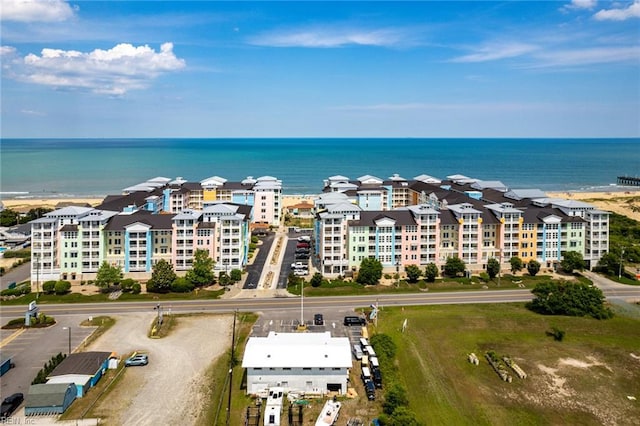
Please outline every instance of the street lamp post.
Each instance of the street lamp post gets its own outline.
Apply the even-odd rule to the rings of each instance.
[[[624,248],[622,248],[620,257],[620,261],[618,274],[618,278],[620,279],[622,274],[623,264]]]
[[[71,327],[64,327],[62,328],[68,330],[68,355],[72,354],[71,353]]]

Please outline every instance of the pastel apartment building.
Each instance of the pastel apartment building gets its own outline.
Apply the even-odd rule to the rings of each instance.
[[[331,277],[357,270],[362,259],[369,257],[379,259],[387,273],[398,271],[411,264],[421,266],[433,262],[442,269],[448,258],[454,256],[463,260],[471,272],[482,272],[490,258],[497,258],[506,269],[511,257],[519,257],[525,262],[537,260],[545,267],[554,268],[567,250],[582,253],[588,267],[593,267],[608,248],[608,214],[587,203],[558,199],[549,199],[543,192],[533,189],[511,190],[499,181],[483,181],[455,174],[442,181],[423,174],[418,179],[407,180],[395,175],[385,181],[368,175],[352,181],[343,176],[334,176],[326,180],[323,192],[314,202],[317,210],[316,231],[316,251],[322,273]]]
[[[173,265],[175,271],[179,273],[191,268],[196,250],[207,250],[215,263],[215,270],[222,271],[240,269],[247,264],[251,231],[253,206],[221,201],[211,201],[205,204],[200,196],[192,196],[193,192],[185,182],[161,180],[157,178],[149,184],[126,188],[123,195],[106,197],[101,205],[95,208],[81,207],[68,207],[47,213],[44,217],[31,222],[32,234],[32,276],[39,282],[50,280],[64,279],[72,281],[93,279],[103,261],[121,267],[128,278],[149,279],[154,264],[162,259]],[[187,206],[205,205],[198,210]]]

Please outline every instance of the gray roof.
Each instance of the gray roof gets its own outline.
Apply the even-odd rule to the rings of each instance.
[[[392,211],[362,211],[360,214],[360,220],[350,221],[350,226],[362,226],[375,227],[377,221],[385,218],[389,218],[395,222],[395,226],[415,225],[416,223],[411,212],[407,210],[394,210]]]
[[[95,375],[107,359],[111,356],[112,352],[80,352],[70,354],[49,374],[48,378],[70,374],[83,375]]]
[[[57,383],[53,384],[49,383],[47,384],[39,384],[31,385],[25,400],[25,407],[51,407],[62,406],[64,402],[64,398],[68,388],[73,386],[73,394],[76,395],[75,386],[73,383]]]
[[[104,229],[110,231],[122,231],[125,227],[138,222],[151,226],[152,229],[172,229],[172,220],[174,216],[173,214],[153,214],[147,211],[139,211],[131,214],[119,214],[111,218],[109,222]]]

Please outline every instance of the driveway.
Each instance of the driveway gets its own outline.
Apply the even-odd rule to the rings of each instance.
[[[268,259],[268,256],[275,238],[275,234],[270,232],[267,236],[261,239],[262,244],[258,246],[258,251],[254,260],[251,264],[246,267],[247,273],[243,289],[256,289],[260,281],[260,279],[264,266]]]

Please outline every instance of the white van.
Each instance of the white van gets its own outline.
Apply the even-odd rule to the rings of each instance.
[[[378,358],[376,357],[371,357],[369,360],[370,364],[372,369],[379,369],[379,365]]]
[[[369,346],[365,346],[364,350],[370,357],[374,357],[377,355],[372,347],[373,346],[367,345]]]
[[[353,345],[353,351],[354,355],[357,360],[361,360],[363,356],[363,352],[361,346],[357,344]]]
[[[369,368],[367,367],[362,367],[362,378],[363,382],[368,381],[366,380],[371,380],[371,373]]]
[[[362,336],[359,340],[362,348],[365,348],[370,345],[367,339],[363,337]]]

